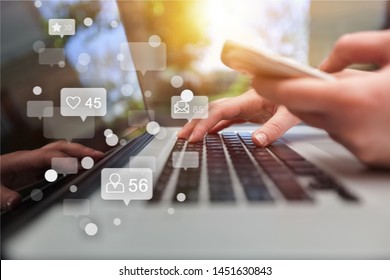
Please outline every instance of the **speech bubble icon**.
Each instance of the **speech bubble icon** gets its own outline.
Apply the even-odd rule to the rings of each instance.
[[[75,33],[75,20],[73,19],[49,19],[48,24],[48,31],[49,35],[57,35],[61,36],[61,38],[66,35],[74,35]]]
[[[59,174],[67,175],[68,174],[77,174],[78,172],[78,160],[77,158],[69,157],[63,157],[61,158],[52,158],[51,161],[51,168],[53,169]]]
[[[131,168],[148,168],[152,170],[152,172],[155,172],[156,170],[156,158],[153,156],[132,156],[130,157],[129,166]]]
[[[161,71],[166,69],[166,43],[151,44],[148,42],[130,42],[128,43],[121,43],[121,57],[120,66],[123,71],[134,71],[139,70],[144,76],[147,71]]]
[[[53,102],[51,101],[28,101],[27,104],[27,116],[30,117],[37,117],[38,119],[42,119],[42,117],[52,117],[53,115]]]
[[[79,116],[84,122],[88,116],[105,116],[107,112],[107,92],[105,88],[61,88],[61,115],[66,116]]]
[[[153,194],[153,174],[151,168],[104,168],[101,172],[101,197],[105,200],[122,200],[127,206],[131,200],[148,200],[152,198]]]
[[[189,168],[199,168],[199,153],[197,152],[185,152],[177,151],[172,153],[172,164],[174,168],[183,168],[186,170]]]
[[[63,202],[63,214],[69,216],[76,216],[74,217],[89,215],[90,211],[90,203],[88,199],[64,199]]]
[[[204,119],[208,117],[208,96],[194,96],[191,101],[185,101],[179,96],[173,96],[171,99],[171,117],[174,119],[186,119],[189,121],[192,119]]]
[[[60,114],[60,107],[53,107],[53,116],[50,118],[43,118],[43,133],[45,138],[52,139],[64,139],[70,141],[73,139],[82,139],[93,138],[95,135],[95,118],[88,118],[84,121],[79,118],[81,117],[65,117]],[[44,111],[45,111],[49,108],[45,108]]]
[[[60,48],[46,48],[40,52],[39,55],[39,64],[44,65],[48,65],[52,66],[55,65],[59,65],[59,66],[65,63],[65,54],[64,49]]]

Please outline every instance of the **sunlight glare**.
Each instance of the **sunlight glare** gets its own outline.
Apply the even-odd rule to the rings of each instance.
[[[210,42],[204,57],[198,64],[197,68],[202,71],[227,70],[220,60],[220,56],[223,44],[227,40],[233,40],[242,44],[251,46],[257,48],[261,48],[295,58],[303,62],[306,60],[308,44],[307,39],[308,29],[307,25],[309,12],[310,0],[282,0],[278,1],[242,0],[201,0],[197,12],[198,20],[204,24],[203,29]]]
[[[207,26],[205,32],[211,41],[211,45],[207,55],[199,66],[202,70],[207,71],[218,69],[227,69],[222,64],[219,59],[223,44],[228,39],[249,44],[253,44],[262,45],[261,39],[258,33],[251,27],[256,21],[257,17],[260,13],[261,6],[261,1],[248,0],[243,3],[243,1],[237,0],[202,0],[201,2],[200,15]]]

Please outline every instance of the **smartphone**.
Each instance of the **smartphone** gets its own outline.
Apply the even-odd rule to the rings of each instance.
[[[335,80],[335,77],[329,74],[314,68],[307,65],[301,64],[291,59],[262,51],[248,47],[232,41],[225,41],[221,55],[221,59],[224,64],[233,69],[253,77],[258,75],[268,77],[285,79],[287,78],[310,77],[330,81]]]

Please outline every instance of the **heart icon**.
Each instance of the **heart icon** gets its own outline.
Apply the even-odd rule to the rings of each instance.
[[[69,107],[73,109],[74,109],[80,104],[81,100],[81,98],[77,96],[69,96],[66,98],[66,102]]]

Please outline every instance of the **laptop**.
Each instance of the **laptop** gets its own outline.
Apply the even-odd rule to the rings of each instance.
[[[390,183],[390,172],[368,169],[343,147],[332,140],[324,131],[304,125],[293,127],[278,141],[266,148],[256,148],[251,139],[251,132],[259,127],[250,125],[232,126],[217,134],[207,135],[201,143],[189,143],[175,136],[180,127],[161,126],[158,134],[148,132],[147,125],[158,118],[158,112],[151,113],[147,105],[150,95],[157,91],[155,78],[163,73],[157,71],[141,74],[137,71],[121,71],[117,57],[121,50],[131,56],[130,49],[120,50],[121,43],[129,41],[146,42],[142,29],[146,27],[142,18],[149,4],[158,15],[164,8],[153,2],[118,1],[122,21],[115,17],[118,5],[114,2],[102,1],[77,7],[93,16],[93,25],[100,29],[99,35],[84,22],[65,46],[67,74],[76,76],[77,83],[60,80],[46,86],[58,93],[65,87],[89,87],[108,88],[107,116],[95,118],[95,136],[79,142],[104,150],[107,156],[91,168],[74,175],[62,176],[53,183],[44,182],[33,188],[42,192],[42,199],[35,199],[28,190],[21,207],[12,212],[2,212],[2,257],[9,259],[326,259],[381,259],[390,257]],[[152,170],[153,192],[150,200],[107,200],[102,198],[102,171],[112,168],[146,168]],[[43,4],[38,16],[46,19],[61,18],[61,8]],[[85,69],[72,53],[87,48],[93,68]],[[16,8],[33,8],[31,4],[17,2],[2,4],[2,10],[12,11]],[[186,152],[197,154],[195,167],[192,161],[183,166],[184,158]],[[37,65],[50,78],[49,72],[63,73],[60,68]],[[45,135],[54,135],[59,132],[48,124]],[[112,147],[107,139],[116,134],[119,143]],[[123,84],[131,85],[131,94],[121,92]],[[37,126],[53,120],[44,116]],[[179,153],[182,161],[175,162],[174,153]],[[96,12],[103,7],[108,12],[103,15]],[[140,158],[147,160],[138,166]]]

